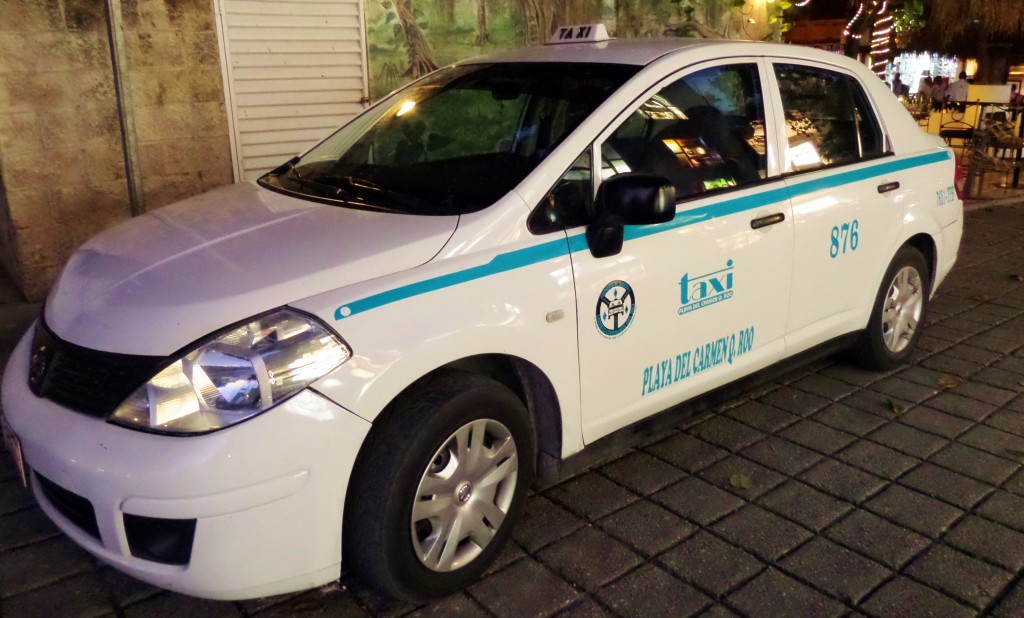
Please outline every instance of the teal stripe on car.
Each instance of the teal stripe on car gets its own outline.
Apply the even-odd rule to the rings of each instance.
[[[677,214],[671,221],[662,224],[626,227],[624,240],[629,241],[699,223],[704,221],[766,206],[817,191],[830,189],[884,175],[948,160],[951,156],[947,150],[873,165],[779,188],[688,210]],[[363,298],[337,308],[334,317],[339,320],[398,301],[579,252],[589,250],[584,233],[565,238],[561,238],[530,247],[497,255],[488,263],[412,283]]]

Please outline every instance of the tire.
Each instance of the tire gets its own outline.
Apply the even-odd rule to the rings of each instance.
[[[520,511],[526,493],[533,481],[536,446],[534,427],[523,403],[505,386],[489,378],[462,372],[449,372],[438,375],[396,400],[386,419],[372,429],[357,464],[345,508],[344,561],[368,584],[391,596],[415,602],[447,595],[475,581],[496,557]]]
[[[914,351],[922,330],[931,289],[931,280],[928,266],[922,254],[913,247],[904,246],[895,255],[887,270],[877,293],[867,328],[851,352],[854,362],[870,369],[883,370],[891,369],[905,362]]]

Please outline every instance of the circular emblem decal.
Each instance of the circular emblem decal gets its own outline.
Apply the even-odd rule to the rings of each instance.
[[[634,293],[628,283],[620,280],[615,280],[607,284],[602,291],[598,299],[596,309],[596,324],[599,331],[604,335],[611,338],[621,335],[630,326],[636,310]]]

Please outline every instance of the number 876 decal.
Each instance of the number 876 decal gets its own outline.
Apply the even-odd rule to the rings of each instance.
[[[833,226],[831,233],[831,241],[829,254],[831,258],[835,258],[842,254],[855,251],[857,250],[859,243],[859,223],[856,218],[850,222],[845,222],[837,226]]]

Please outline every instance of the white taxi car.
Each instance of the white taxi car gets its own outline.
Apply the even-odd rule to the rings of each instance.
[[[962,230],[962,204],[954,190],[954,160],[941,141],[922,132],[876,75],[841,55],[783,45],[699,40],[607,41],[600,26],[561,29],[551,45],[471,60],[439,70],[387,97],[306,153],[254,182],[225,187],[125,222],[88,242],[69,260],[35,324],[14,351],[2,384],[5,436],[43,510],[76,542],[110,565],[158,586],[202,597],[232,599],[282,593],[337,580],[343,564],[387,593],[414,599],[445,595],[477,578],[498,553],[536,476],[557,474],[562,464],[604,436],[824,342],[855,333],[859,358],[885,368],[901,362],[914,350],[929,297],[954,264]]]

